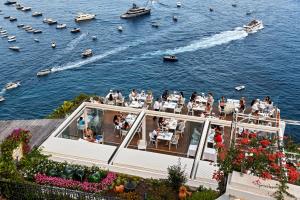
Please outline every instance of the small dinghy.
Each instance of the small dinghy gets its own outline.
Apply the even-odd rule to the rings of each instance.
[[[74,28],[69,32],[74,33],[79,33],[80,32],[80,28]]]
[[[20,51],[20,47],[16,46],[12,46],[8,48],[10,49],[10,50],[19,52]]]
[[[20,28],[24,27],[26,25],[22,24],[18,24],[17,27]]]
[[[212,12],[215,10],[213,8],[209,8],[209,11]]]
[[[119,32],[122,32],[123,31],[123,27],[122,26],[118,26],[118,28],[117,28]]]
[[[92,40],[95,40],[93,41],[97,40],[97,37],[96,36],[92,36]]]
[[[31,11],[31,7],[23,7],[21,10],[25,12]]]
[[[173,21],[176,22],[178,21],[178,17],[174,15],[173,17]]]
[[[40,70],[37,74],[37,76],[45,76],[51,73],[52,70],[50,69],[42,69],[44,70]]]
[[[177,2],[176,6],[179,8],[181,7],[181,2]]]
[[[39,42],[41,42],[37,39],[34,39],[34,41],[38,43]]]
[[[9,21],[14,22],[12,21],[17,21],[17,18],[13,17],[11,17],[10,16]]]
[[[54,42],[52,42],[51,45],[52,48],[56,48],[56,43]]]
[[[10,82],[6,84],[5,88],[6,90],[10,90],[18,87],[21,85],[19,81],[17,82]]]
[[[6,99],[2,96],[0,96],[0,102],[6,101],[4,100]]]
[[[56,27],[56,29],[65,29],[66,28],[66,24],[58,24]]]
[[[239,91],[245,89],[245,87],[246,86],[243,85],[235,87],[235,90]]]
[[[81,54],[83,58],[91,57],[93,55],[92,50],[93,49],[87,49]]]
[[[174,55],[166,55],[168,56],[164,56],[163,59],[164,61],[171,62],[177,62],[178,60],[176,56]]]

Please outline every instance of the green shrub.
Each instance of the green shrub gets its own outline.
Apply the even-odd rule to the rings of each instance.
[[[182,169],[180,159],[179,159],[178,163],[179,164],[168,167],[168,181],[170,185],[174,190],[178,191],[179,187],[185,183],[186,183],[187,180],[186,175],[184,169]]]
[[[193,193],[192,196],[187,199],[190,200],[213,200],[217,199],[219,195],[218,196],[218,192],[215,191],[210,189],[205,189],[207,190],[198,191]]]

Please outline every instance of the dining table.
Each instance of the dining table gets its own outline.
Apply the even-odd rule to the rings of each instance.
[[[171,132],[159,132],[157,138],[156,145],[156,149],[158,145],[158,140],[160,140],[167,141],[169,144],[169,151],[171,147],[171,140],[173,136],[173,133]]]
[[[176,130],[177,124],[178,123],[176,119],[174,118],[169,118],[171,119],[166,119],[164,122],[164,123],[167,129],[168,128],[170,130]]]
[[[176,108],[177,104],[178,103],[172,102],[168,101],[170,102],[166,102],[163,104],[163,108],[166,109],[170,109],[174,110]]]
[[[144,106],[144,102],[142,101],[132,101],[129,106],[129,107],[136,108],[142,108]]]

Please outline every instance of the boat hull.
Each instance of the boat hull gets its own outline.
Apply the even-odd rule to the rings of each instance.
[[[126,13],[120,16],[120,18],[124,19],[128,19],[137,17],[146,15],[150,15],[151,11],[151,9],[147,9],[143,12],[134,14],[128,14]]]

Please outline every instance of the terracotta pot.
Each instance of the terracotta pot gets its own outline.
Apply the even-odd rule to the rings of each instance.
[[[121,186],[115,186],[115,192],[118,193],[123,193],[124,191],[124,185],[119,185]]]

